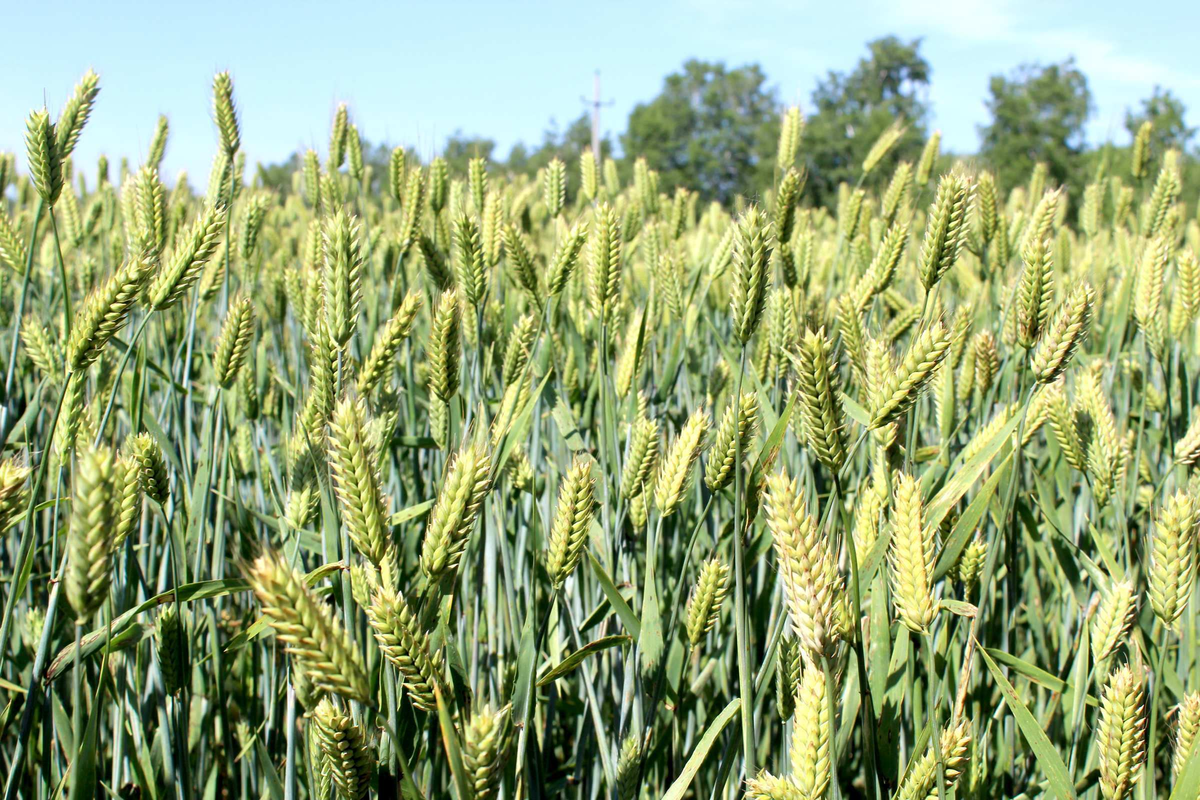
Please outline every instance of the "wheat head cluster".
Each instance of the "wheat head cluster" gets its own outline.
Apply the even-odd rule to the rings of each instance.
[[[773,184],[723,207],[684,186],[663,186],[644,158],[553,160],[532,180],[472,158],[463,174],[397,147],[383,169],[368,163],[355,118],[339,105],[326,152],[307,151],[284,192],[247,171],[234,80],[220,72],[211,85],[216,151],[204,193],[159,175],[170,132],[163,117],[140,165],[73,160],[101,87],[89,71],[57,114],[31,112],[22,156],[0,155],[0,438],[0,596],[0,748],[5,798],[331,798],[894,800],[1193,799],[1200,795],[1200,682],[1195,581],[1200,510],[1197,319],[1200,308],[1200,218],[1181,192],[1179,152],[1151,152],[1144,127],[1126,164],[1108,163],[1074,196],[1037,166],[1023,186],[1002,186],[981,166],[942,157],[935,135],[916,164],[901,162],[881,193],[843,183],[835,209],[805,206],[804,119],[797,108],[784,113]],[[904,133],[892,127],[860,164],[866,178]]]

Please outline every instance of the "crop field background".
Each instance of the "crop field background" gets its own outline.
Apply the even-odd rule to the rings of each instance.
[[[1200,793],[1200,660],[1195,582],[1200,508],[1197,323],[1200,312],[1200,221],[1190,156],[1163,140],[1153,119],[1070,181],[1036,158],[1013,180],[978,160],[953,158],[902,119],[888,120],[832,183],[808,169],[809,125],[798,107],[776,115],[752,184],[678,185],[640,154],[582,151],[523,172],[468,152],[458,160],[364,147],[356,111],[337,107],[326,151],[308,150],[285,169],[248,166],[234,74],[215,75],[210,106],[217,147],[206,186],[166,182],[158,170],[172,133],[164,117],[138,163],[86,163],[72,156],[104,94],[89,71],[60,108],[29,113],[24,144],[0,159],[0,766],[5,798],[321,798],[537,798],[847,800],[1195,799]]]

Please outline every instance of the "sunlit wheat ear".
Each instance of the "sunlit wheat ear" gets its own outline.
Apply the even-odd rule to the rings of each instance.
[[[213,353],[213,373],[216,384],[226,390],[232,386],[245,362],[247,352],[252,342],[254,326],[254,313],[252,301],[247,297],[241,297],[232,301]]]
[[[1167,629],[1175,627],[1191,596],[1195,578],[1196,523],[1197,515],[1193,499],[1185,491],[1179,491],[1167,499],[1154,525],[1150,539],[1149,594],[1151,608]]]
[[[580,191],[586,201],[591,202],[597,198],[599,190],[597,157],[589,146],[583,150],[580,156],[579,168],[580,180]]]
[[[216,252],[225,224],[227,209],[219,205],[207,205],[200,216],[184,231],[177,235],[173,250],[164,260],[165,267],[156,273],[147,290],[147,301],[150,307],[157,310],[164,310],[178,303],[195,286],[208,262]]]
[[[963,549],[953,569],[953,577],[968,588],[973,587],[982,572],[988,551],[988,546],[985,540],[976,535]]]
[[[461,315],[458,290],[451,290],[441,294],[431,321],[428,346],[429,372],[428,376],[430,392],[445,404],[458,392],[461,351]]]
[[[396,667],[403,680],[406,693],[417,708],[431,713],[436,711],[435,688],[441,687],[441,655],[432,649],[428,634],[421,628],[418,619],[401,594],[385,587],[377,591],[365,611],[383,655]]]
[[[804,131],[805,121],[799,107],[793,106],[784,111],[781,119],[776,162],[777,168],[781,171],[785,171],[792,167]]]
[[[496,711],[489,705],[484,705],[471,714],[463,730],[463,762],[475,800],[491,800],[496,797],[502,776],[512,732],[510,704]]]
[[[844,420],[837,369],[832,343],[822,329],[818,331],[806,330],[798,347],[797,370],[797,388],[803,420],[805,442],[821,463],[834,473],[840,470],[846,459]]]
[[[23,272],[27,253],[22,237],[6,213],[0,210],[0,261],[15,273]]]
[[[1174,742],[1172,764],[1172,779],[1178,780],[1186,764],[1197,735],[1200,730],[1200,692],[1193,692],[1186,695],[1176,707],[1175,712]]]
[[[70,157],[91,114],[99,91],[99,77],[93,70],[89,69],[74,88],[72,95],[63,106],[55,126],[55,142],[58,158],[64,162]]]
[[[776,776],[763,769],[755,778],[746,779],[744,800],[808,800],[809,796],[801,790],[793,777],[789,776]]]
[[[710,491],[717,492],[728,486],[734,477],[738,450],[746,458],[758,424],[759,408],[757,393],[744,391],[736,405],[732,401],[723,412],[710,448],[705,471],[705,482]]]
[[[22,511],[28,499],[28,492],[27,481],[30,474],[30,469],[19,464],[11,458],[0,463],[0,534],[8,530]]]
[[[240,137],[237,113],[233,97],[233,84],[229,72],[220,72],[215,75],[213,81],[213,115],[218,129],[220,144],[224,153],[231,159],[240,147]]]
[[[112,548],[114,552],[121,547],[127,538],[134,532],[141,518],[143,494],[139,479],[139,467],[137,461],[121,453],[114,467],[115,500],[117,509],[112,540]]]
[[[733,278],[730,297],[730,315],[735,337],[743,346],[752,338],[761,320],[769,283],[768,258],[772,235],[770,226],[756,206],[751,206],[742,216],[737,225],[733,250]]]
[[[345,346],[356,330],[362,298],[361,274],[363,265],[363,257],[360,239],[361,229],[358,220],[340,210],[325,223],[323,234],[326,289],[325,308],[330,334],[339,346]]]
[[[772,536],[779,571],[783,581],[792,626],[799,637],[806,662],[815,665],[835,654],[838,641],[844,634],[843,625],[844,582],[838,573],[829,539],[820,532],[800,493],[799,483],[782,471],[768,477],[765,500],[768,528]]]
[[[1064,372],[1076,350],[1088,331],[1094,299],[1094,292],[1089,284],[1081,283],[1074,288],[1061,303],[1052,322],[1047,328],[1033,354],[1032,364],[1034,375],[1040,383],[1049,383]]]
[[[329,698],[325,698],[317,706],[310,720],[315,727],[317,742],[325,757],[328,770],[336,789],[339,800],[362,800],[367,797],[370,789],[373,754],[362,728],[348,715],[342,712]]]
[[[381,567],[390,542],[390,532],[388,528],[386,499],[379,475],[377,455],[367,441],[367,412],[364,400],[347,397],[338,403],[330,421],[329,461],[343,517],[350,539],[361,554],[377,567]]]
[[[919,260],[919,270],[922,284],[927,291],[931,290],[954,264],[966,243],[967,231],[967,213],[971,203],[971,186],[965,175],[957,171],[953,171],[940,178],[936,198],[929,212],[925,236]]]
[[[940,154],[941,131],[935,131],[926,142],[919,160],[914,181],[918,187],[925,187],[929,182],[937,159]]]
[[[864,158],[861,166],[863,175],[869,174],[905,134],[909,128],[897,119],[884,130],[872,145]]]
[[[56,143],[55,125],[50,121],[49,112],[44,108],[30,113],[27,121],[25,138],[30,177],[38,193],[44,202],[52,206],[58,199],[63,187],[62,165]]]
[[[447,469],[446,477],[438,493],[437,501],[430,515],[421,549],[420,564],[423,572],[431,582],[455,574],[485,495],[490,488],[490,459],[485,448],[481,444],[471,443],[460,450]]]
[[[721,607],[728,590],[729,567],[713,556],[702,564],[696,583],[687,605],[685,628],[689,644],[694,648],[700,645],[707,633],[712,630],[720,616]]]
[[[636,734],[630,734],[622,742],[617,764],[616,777],[617,788],[616,793],[617,800],[635,800],[639,795],[639,788],[638,784],[642,753],[641,745]]]
[[[1097,665],[1108,657],[1124,639],[1135,615],[1137,597],[1132,583],[1127,581],[1112,582],[1109,587],[1102,587],[1100,601],[1092,617],[1090,635],[1093,660]]]
[[[246,576],[262,607],[263,614],[300,669],[306,672],[313,684],[327,691],[361,702],[369,701],[369,683],[359,655],[342,627],[333,617],[328,607],[317,600],[306,586],[303,575],[292,567],[278,553],[266,552],[249,565]]]
[[[1142,210],[1141,231],[1143,236],[1148,238],[1168,234],[1168,221],[1170,213],[1181,192],[1181,183],[1176,168],[1168,163],[1168,159],[1164,156],[1163,165],[1155,182],[1153,189]]]
[[[1147,174],[1147,168],[1150,158],[1150,142],[1153,131],[1153,124],[1151,120],[1146,120],[1141,124],[1134,137],[1130,152],[1130,173],[1133,178],[1138,179],[1144,178]]]
[[[595,209],[595,229],[591,245],[591,255],[588,273],[588,297],[591,310],[603,321],[610,319],[620,295],[621,279],[621,254],[622,242],[620,221],[614,209],[606,202]],[[551,295],[556,294],[554,290],[560,280],[557,275],[552,273]],[[560,281],[565,286],[565,278]]]
[[[358,375],[357,386],[358,393],[364,397],[371,394],[373,390],[382,384],[395,368],[395,358],[401,344],[410,334],[422,303],[421,296],[415,292],[409,292],[403,299],[392,317],[380,329],[376,336],[373,346],[364,361]]]
[[[1145,704],[1145,678],[1140,667],[1124,665],[1111,674],[1101,696],[1099,722],[1096,732],[1096,743],[1099,754],[1100,784],[1104,797],[1108,800],[1124,800],[1132,796],[1134,787],[1140,777],[1146,753],[1145,731],[1147,722]]]
[[[25,323],[20,331],[25,349],[25,353],[43,375],[54,384],[62,377],[62,349],[58,341],[50,341],[50,333],[46,326],[41,325],[36,319],[30,317],[25,319]]]
[[[870,482],[855,499],[853,530],[853,540],[860,565],[874,548],[880,532],[881,523],[890,498],[888,476],[880,474],[880,466],[874,465]]]
[[[156,124],[155,132],[152,138],[146,162],[148,166],[157,170],[161,168],[161,163],[164,155],[169,133],[169,121],[165,115],[160,115]]]
[[[435,215],[440,215],[447,203],[449,187],[449,172],[448,165],[443,157],[436,157],[430,162],[428,184],[429,204]]]
[[[116,523],[119,512],[119,492],[116,457],[111,449],[101,446],[82,448],[78,453],[71,483],[71,511],[66,543],[68,553],[64,587],[67,599],[81,624],[95,613],[107,597],[112,572],[111,559]]]
[[[940,321],[930,326],[913,341],[899,366],[883,384],[877,392],[870,427],[874,430],[900,418],[915,404],[924,388],[930,383],[936,370],[948,352],[950,340],[947,330]]]
[[[509,271],[519,286],[524,290],[535,307],[540,308],[542,301],[541,281],[538,274],[538,268],[534,261],[532,246],[527,237],[514,224],[503,227],[502,236],[505,255]]]
[[[807,798],[825,798],[833,772],[831,753],[831,736],[834,725],[830,717],[829,691],[836,693],[836,686],[827,686],[824,670],[813,667],[804,670],[798,686],[790,751],[793,780]]]
[[[185,621],[173,604],[167,604],[158,615],[154,632],[155,650],[164,691],[168,694],[177,694],[186,684],[190,677],[191,666],[188,651],[189,636]]]
[[[454,225],[454,242],[455,250],[454,267],[457,284],[465,300],[473,309],[478,310],[481,306],[487,286],[487,273],[485,268],[480,229],[475,220],[465,214],[459,216]]]
[[[130,249],[134,256],[156,267],[160,264],[162,252],[166,241],[167,209],[166,190],[155,169],[147,167],[138,172],[125,191],[133,193],[130,239]]]
[[[1192,417],[1193,421],[1187,429],[1182,437],[1176,441],[1173,450],[1175,463],[1190,466],[1195,465],[1200,458],[1200,414],[1193,413]]]
[[[151,266],[140,260],[131,260],[120,266],[101,286],[90,294],[76,313],[76,318],[71,328],[71,338],[67,339],[67,367],[72,372],[78,372],[95,362],[109,342],[124,326],[150,272]]]
[[[592,461],[576,457],[562,482],[555,514],[550,534],[547,562],[547,572],[554,587],[559,589],[576,568],[584,550],[595,510],[594,481],[592,474]]]
[[[1165,316],[1162,299],[1166,267],[1171,258],[1172,244],[1164,237],[1157,237],[1149,242],[1143,252],[1138,269],[1133,311],[1135,320],[1146,339],[1146,343],[1152,353],[1161,361],[1165,354]]]
[[[543,173],[542,197],[547,209],[548,215],[552,218],[557,217],[562,213],[565,203],[566,194],[567,174],[565,163],[558,158],[553,158],[546,167]]]
[[[924,525],[920,483],[910,475],[902,474],[896,480],[895,499],[891,517],[892,533],[888,555],[894,602],[899,619],[913,632],[927,634],[937,614],[937,601],[933,593],[933,573],[936,557],[936,532]]]
[[[654,419],[639,417],[632,426],[626,457],[622,471],[620,489],[622,496],[628,499],[641,495],[644,489],[653,485],[658,462],[660,443],[659,422]]]
[[[501,374],[503,384],[506,388],[523,379],[534,345],[534,338],[538,332],[538,320],[531,314],[525,314],[520,317],[508,334],[508,343],[505,348]]]
[[[655,504],[663,518],[671,515],[679,506],[688,488],[693,467],[702,452],[710,421],[707,411],[701,408],[694,411],[688,419],[667,451],[660,467],[655,489]]]
[[[1016,304],[1018,343],[1026,349],[1031,349],[1038,340],[1048,321],[1053,294],[1053,268],[1048,240],[1034,239],[1022,254],[1024,267],[1017,290]]]
[[[560,295],[566,287],[577,267],[583,249],[588,240],[589,234],[589,228],[586,222],[578,222],[572,229],[553,255],[548,275],[547,288],[548,295],[552,297]]]
[[[943,730],[941,738],[941,760],[945,780],[944,793],[954,786],[968,765],[969,756],[968,751],[971,741],[970,723],[964,719]],[[897,800],[927,800],[939,796],[938,783],[937,755],[931,745],[907,770],[904,778],[893,797]]]
[[[776,191],[775,204],[773,211],[773,228],[775,237],[779,243],[785,244],[791,241],[795,226],[796,207],[805,182],[805,173],[789,167],[780,181]]]

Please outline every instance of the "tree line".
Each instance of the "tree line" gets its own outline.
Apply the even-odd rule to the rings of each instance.
[[[701,199],[731,202],[738,196],[753,198],[774,183],[774,156],[784,104],[759,64],[730,68],[723,63],[692,59],[666,78],[658,96],[635,107],[616,143],[607,135],[600,140],[601,159],[613,158],[623,177],[633,172],[633,153],[659,172],[662,186],[686,185],[699,192]],[[933,70],[920,51],[921,41],[890,36],[871,41],[853,69],[845,72],[830,71],[818,82],[803,110],[805,119],[801,151],[808,174],[804,199],[815,205],[834,205],[840,183],[860,184],[877,191],[901,161],[917,162],[931,133],[931,109],[926,99]],[[1085,185],[1128,154],[1129,146],[1089,145],[1084,128],[1095,107],[1087,79],[1073,59],[1051,64],[1026,64],[989,80],[986,99],[990,120],[979,128],[980,148],[972,157],[1006,188],[1025,182],[1036,164],[1045,164],[1046,178],[1077,201]],[[459,175],[472,157],[486,157],[496,170],[534,175],[557,157],[572,165],[591,144],[590,117],[585,113],[561,130],[549,129],[539,145],[516,144],[505,157],[490,138],[455,133],[440,154]],[[1152,157],[1174,148],[1182,152],[1184,193],[1200,189],[1200,170],[1193,145],[1197,129],[1186,125],[1184,103],[1167,88],[1156,86],[1138,108],[1127,110],[1125,124],[1131,136],[1150,121]],[[286,193],[302,158],[296,153],[286,162],[261,168],[260,179],[267,185]],[[860,174],[864,158],[881,135],[894,125],[900,136],[869,175]],[[363,148],[376,180],[384,179],[390,144]],[[568,194],[574,195],[578,178],[573,169]],[[944,159],[971,155],[943,154]]]

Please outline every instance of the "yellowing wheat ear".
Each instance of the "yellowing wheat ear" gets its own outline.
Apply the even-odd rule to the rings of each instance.
[[[1124,800],[1132,796],[1135,783],[1140,777],[1146,754],[1145,730],[1147,725],[1145,710],[1145,680],[1139,668],[1125,665],[1111,674],[1101,696],[1099,723],[1096,733],[1100,767],[1100,785],[1105,798],[1109,800]]]
[[[765,501],[768,527],[772,535],[778,566],[784,585],[791,623],[801,642],[805,659],[811,664],[820,665],[822,659],[831,657],[844,633],[844,583],[837,571],[831,547],[826,536],[818,531],[817,522],[810,514],[801,496],[798,483],[781,472],[768,477]]]

